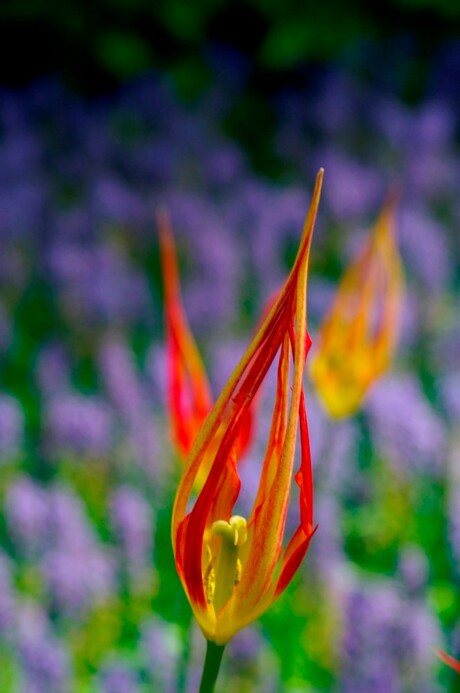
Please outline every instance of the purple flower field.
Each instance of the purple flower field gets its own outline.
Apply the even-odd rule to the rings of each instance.
[[[265,302],[286,278],[296,249],[318,167],[325,167],[324,188],[312,248],[308,293],[309,329],[313,340],[333,298],[340,275],[371,228],[389,191],[398,193],[398,236],[407,282],[399,344],[392,368],[374,385],[358,415],[339,423],[328,418],[307,379],[307,406],[315,480],[315,517],[319,525],[307,556],[289,589],[259,621],[237,635],[227,649],[217,690],[223,692],[435,693],[449,689],[457,676],[434,655],[437,647],[459,655],[460,499],[460,278],[459,121],[455,103],[439,89],[414,108],[331,69],[313,89],[280,91],[275,103],[274,151],[283,173],[275,181],[255,172],[244,149],[226,135],[223,125],[244,77],[221,64],[219,78],[194,104],[183,105],[166,79],[154,74],[109,97],[87,102],[50,79],[20,91],[0,91],[0,691],[4,693],[133,693],[197,691],[205,645],[176,575],[170,540],[171,507],[181,468],[169,439],[165,396],[166,378],[161,272],[155,213],[160,206],[170,211],[177,243],[185,309],[217,396],[247,346]],[[269,423],[272,382],[263,392],[255,441],[240,469],[247,486],[239,504],[244,510],[255,490]]]

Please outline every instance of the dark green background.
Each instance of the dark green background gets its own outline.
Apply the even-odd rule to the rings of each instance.
[[[297,2],[293,0],[201,0],[194,2],[181,0],[2,0],[0,8],[1,83],[11,85],[23,84],[42,74],[61,73],[73,87],[85,93],[100,93],[111,89],[119,83],[152,69],[171,72],[184,95],[191,97],[204,87],[208,79],[208,56],[214,44],[235,49],[250,59],[252,88],[264,93],[297,79],[299,74],[330,61],[337,61],[361,72],[364,78],[390,80],[405,99],[415,100],[422,96],[440,46],[460,36],[460,3],[456,0],[387,0],[378,4],[363,0],[312,2]]]

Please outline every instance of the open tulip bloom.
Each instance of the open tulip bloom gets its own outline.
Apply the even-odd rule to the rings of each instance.
[[[286,588],[303,559],[314,531],[312,475],[308,432],[302,381],[307,353],[310,345],[306,321],[306,294],[309,251],[319,200],[323,170],[318,173],[311,206],[306,219],[297,256],[292,269],[278,297],[251,344],[234,371],[207,417],[193,444],[177,490],[172,519],[172,540],[177,570],[197,621],[211,646],[222,648],[235,633],[259,616]],[[277,354],[278,358],[277,385],[271,427],[261,471],[259,486],[249,519],[232,514],[240,489],[237,466],[241,448],[241,435],[247,425],[251,404]],[[283,551],[283,542],[298,431],[300,442],[300,467],[295,476],[299,491],[299,526]],[[194,492],[196,478],[204,468],[207,478],[197,496]]]
[[[395,214],[394,203],[391,199],[384,207],[371,235],[359,254],[345,272],[331,309],[319,331],[316,352],[311,362],[310,373],[318,394],[325,408],[334,419],[349,416],[357,411],[370,386],[388,367],[396,344],[403,294],[403,280],[402,265],[395,241]]]

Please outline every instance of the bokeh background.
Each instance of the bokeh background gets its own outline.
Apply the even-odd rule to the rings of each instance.
[[[327,419],[307,381],[308,407],[316,485],[317,531],[307,558],[286,594],[256,623],[237,636],[227,649],[218,690],[223,692],[330,691],[341,693],[431,693],[460,690],[459,677],[436,659],[435,647],[460,654],[460,270],[459,203],[460,9],[456,0],[390,0],[382,3],[330,0],[320,2],[141,0],[3,0],[0,7],[0,686],[2,693],[129,693],[197,691],[204,646],[175,573],[170,544],[170,506],[180,470],[167,434],[162,289],[154,209],[168,206],[176,233],[186,309],[216,394],[246,346],[266,298],[281,284],[292,262],[317,168],[324,165],[326,177],[312,253],[309,292],[309,323],[313,339],[334,294],[341,273],[371,227],[390,187],[401,190],[397,232],[408,279],[400,342],[393,369],[376,384],[357,416],[339,423]],[[243,467],[242,508],[253,490],[270,414],[270,388],[260,406],[257,440]]]

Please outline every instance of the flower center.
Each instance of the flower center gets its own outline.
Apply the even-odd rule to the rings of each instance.
[[[229,522],[220,519],[212,524],[212,530],[213,535],[221,538],[221,544],[215,569],[211,566],[207,572],[209,584],[205,584],[208,600],[213,602],[217,614],[231,596],[241,577],[241,563],[238,556],[239,548],[247,541],[247,523],[245,518],[236,515],[231,517]]]

